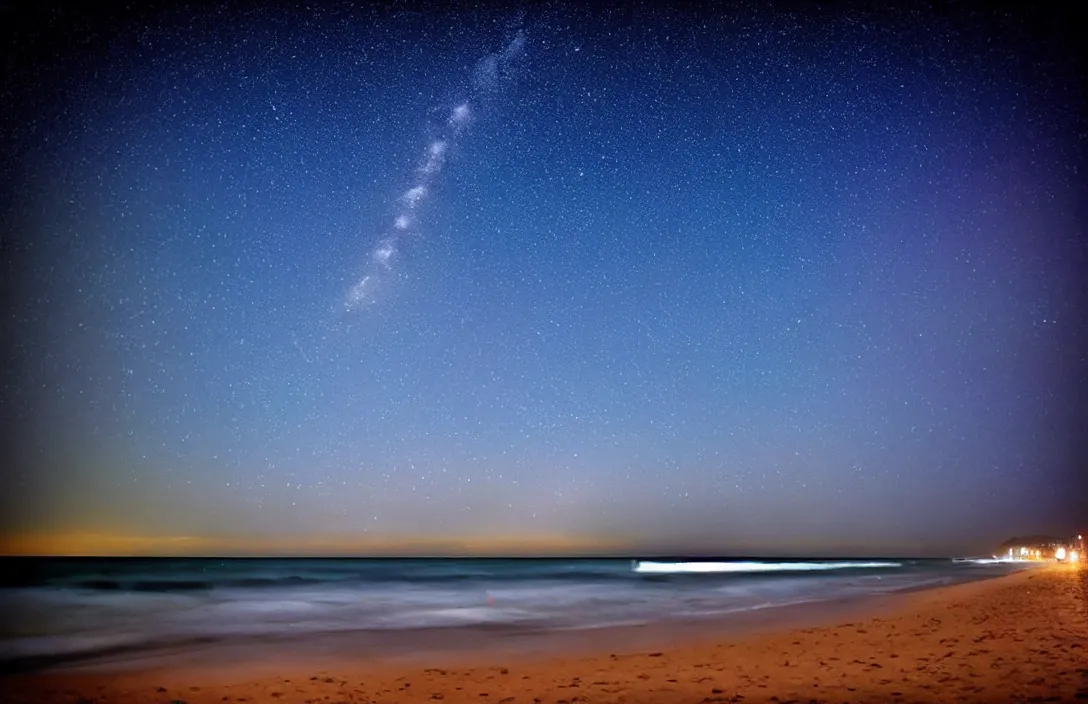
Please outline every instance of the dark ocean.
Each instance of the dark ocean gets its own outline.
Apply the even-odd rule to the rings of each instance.
[[[158,559],[5,558],[0,561],[0,670],[9,672],[80,661],[100,655],[238,639],[278,639],[328,633],[384,634],[439,629],[491,629],[523,632],[574,631],[628,625],[704,620],[804,603],[838,601],[994,577],[1026,566],[989,560],[912,559],[820,560],[743,559],[637,562],[626,559]]]

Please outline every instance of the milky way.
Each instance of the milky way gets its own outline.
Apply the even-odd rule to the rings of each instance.
[[[373,248],[365,273],[347,292],[344,303],[345,309],[349,311],[358,309],[374,302],[386,276],[393,271],[405,237],[419,233],[420,212],[434,189],[436,181],[446,165],[450,153],[473,119],[474,111],[471,96],[448,111],[448,117],[441,127],[440,136],[431,140],[427,145],[416,171],[414,183],[398,197],[398,209],[392,220],[392,228],[381,237],[379,243]],[[476,94],[493,92],[499,88],[503,80],[509,77],[515,64],[524,54],[526,42],[525,32],[519,29],[502,51],[485,57],[479,61],[473,75],[473,87]]]

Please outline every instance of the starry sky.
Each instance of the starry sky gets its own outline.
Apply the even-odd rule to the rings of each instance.
[[[989,7],[876,12],[844,5],[818,12],[757,4],[678,13],[636,3],[592,14],[554,5],[468,12],[403,5],[273,9],[242,5],[110,10],[64,7],[8,13],[3,189],[4,468],[0,545],[6,552],[338,554],[483,553],[945,554],[987,550],[1011,534],[1076,532],[1085,523],[1083,389],[1084,105],[1069,17]]]

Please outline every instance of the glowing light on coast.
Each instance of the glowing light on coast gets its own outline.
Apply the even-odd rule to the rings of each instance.
[[[891,562],[791,562],[775,563],[753,562],[662,562],[646,561],[636,563],[633,568],[636,573],[649,574],[714,573],[744,573],[798,571],[817,571],[847,569],[888,568],[901,567],[901,563]]]
[[[1059,546],[1055,552],[1055,558],[1059,561],[1063,561],[1066,557],[1066,551],[1064,547]]]
[[[1079,555],[1077,551],[1071,551],[1069,554],[1069,561],[1072,562],[1078,562],[1079,560]]]

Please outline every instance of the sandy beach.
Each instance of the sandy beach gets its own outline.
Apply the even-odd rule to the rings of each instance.
[[[661,650],[639,649],[655,640],[653,632],[617,639],[565,642],[564,653],[471,651],[454,658],[381,661],[352,657],[348,646],[319,655],[299,643],[298,658],[277,654],[274,659],[217,658],[218,666],[168,658],[121,670],[94,668],[11,676],[0,680],[0,699],[11,702],[206,704],[225,702],[391,702],[420,702],[509,704],[778,702],[981,702],[1088,701],[1088,568],[1065,565],[1049,565],[994,579],[898,595],[875,602],[852,614],[839,610],[823,616],[824,625],[778,619],[774,628],[743,628],[725,635],[704,632],[660,634]]]

